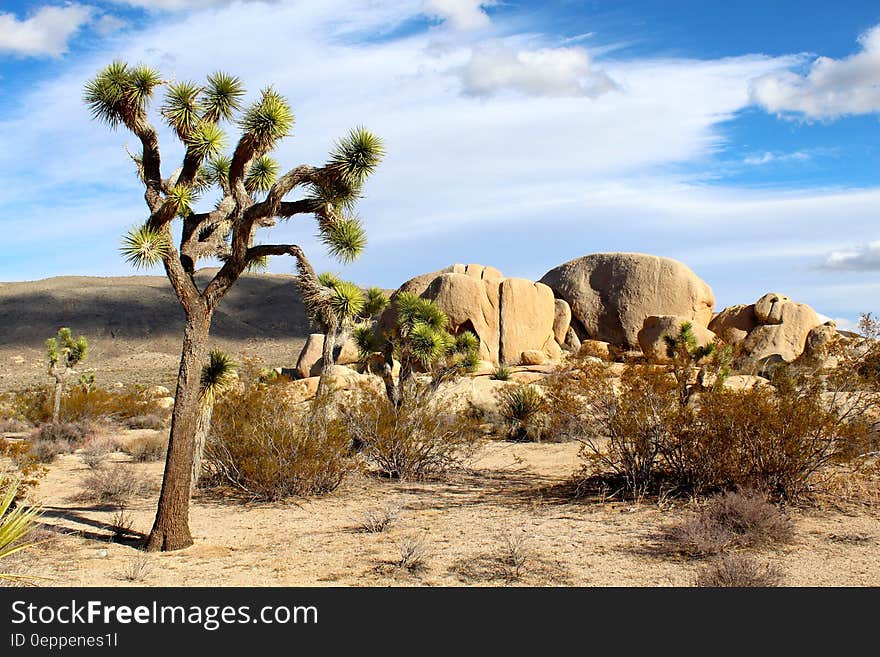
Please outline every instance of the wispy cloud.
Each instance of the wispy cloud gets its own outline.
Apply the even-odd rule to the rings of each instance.
[[[880,239],[849,249],[830,252],[821,267],[827,270],[852,271],[880,271]]]
[[[494,0],[424,0],[423,7],[423,12],[429,16],[445,21],[453,30],[470,31],[488,27],[491,23],[490,18],[483,8],[497,4]]]
[[[66,53],[69,39],[92,17],[94,11],[92,7],[76,4],[70,4],[63,6],[47,6],[41,8],[27,18],[18,18],[14,14],[0,12],[0,54],[7,53],[23,56],[49,56],[56,57]]]
[[[745,165],[757,166],[774,163],[797,162],[803,162],[811,159],[811,153],[804,151],[796,151],[788,153],[772,152],[767,151],[747,156],[742,160]]]
[[[544,48],[535,50],[516,50],[501,43],[476,48],[461,74],[464,94],[475,96],[488,96],[510,91],[532,96],[583,96],[595,98],[618,87],[616,83],[603,71],[593,68],[588,51],[579,47]]]
[[[819,57],[814,60],[804,76],[790,71],[778,72],[757,78],[752,89],[755,102],[771,112],[817,119],[835,118],[839,116],[880,112],[880,24],[858,37],[860,52],[843,59]]]

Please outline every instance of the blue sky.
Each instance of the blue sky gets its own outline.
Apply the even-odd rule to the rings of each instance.
[[[634,1],[324,0],[320,2],[198,0],[6,1],[0,7],[0,281],[27,280],[67,274],[114,275],[130,273],[117,253],[121,234],[145,218],[145,205],[123,147],[135,148],[133,137],[92,123],[80,99],[83,82],[114,58],[154,65],[169,79],[201,79],[220,67],[243,78],[251,95],[270,82],[290,98],[298,118],[294,134],[275,153],[284,166],[322,162],[334,139],[361,122],[383,136],[390,152],[359,205],[371,242],[360,261],[344,268],[325,258],[306,219],[278,226],[259,239],[298,242],[308,249],[320,269],[332,269],[358,282],[393,287],[411,276],[456,262],[481,262],[533,280],[563,261],[597,251],[639,251],[682,259],[714,288],[718,306],[752,302],[770,289],[787,294],[848,325],[862,312],[880,309],[880,7],[876,2],[660,2]],[[160,131],[167,175],[182,152],[166,129]],[[272,271],[292,272],[292,261],[275,259]]]

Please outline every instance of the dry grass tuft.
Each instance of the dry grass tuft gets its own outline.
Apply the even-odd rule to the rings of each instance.
[[[784,572],[779,568],[769,563],[763,564],[746,555],[729,555],[720,560],[707,565],[699,570],[694,580],[694,587],[729,587],[742,588],[773,587],[780,586],[784,579]]]

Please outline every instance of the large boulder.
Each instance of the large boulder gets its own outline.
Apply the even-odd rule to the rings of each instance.
[[[665,315],[663,316],[650,316],[645,319],[642,330],[638,334],[638,342],[646,358],[652,363],[664,363],[672,361],[668,355],[666,337],[677,337],[680,332],[681,325],[686,322],[690,322],[692,326],[692,332],[697,342],[697,346],[705,346],[712,343],[715,339],[715,334],[707,328],[693,322],[686,317]]]
[[[320,375],[323,364],[323,356],[324,334],[309,334],[301,352],[294,370],[299,378],[306,378]],[[352,339],[348,339],[341,345],[336,346],[336,355],[335,364],[346,365],[357,363],[359,358],[359,352],[356,344]]]
[[[552,291],[545,285],[524,279],[505,278],[498,269],[474,264],[465,265],[457,264],[443,270],[415,277],[402,285],[391,297],[389,306],[377,322],[380,333],[391,329],[396,321],[396,297],[403,292],[410,292],[435,302],[449,317],[449,330],[457,335],[470,330],[480,339],[480,358],[494,365],[501,363],[512,365],[521,362],[523,352],[538,350],[543,352],[548,360],[558,360],[563,355],[554,330],[557,320],[557,304]]]
[[[500,331],[499,358],[501,363],[510,364],[522,363],[521,356],[524,352],[536,350],[543,351],[549,348],[551,342],[557,347],[554,335],[554,324],[556,312],[555,300],[552,290],[546,285],[519,278],[507,278],[500,282]],[[549,357],[556,357],[558,353],[548,354]]]
[[[714,317],[707,327],[725,342],[732,345],[738,344],[746,338],[749,332],[758,325],[754,304],[746,305],[740,304],[725,308]]]
[[[638,346],[638,334],[648,316],[677,315],[704,327],[711,321],[715,301],[711,288],[683,263],[667,258],[637,253],[601,253],[581,257],[563,264],[547,272],[540,280],[552,289],[557,297],[565,300],[572,310],[572,324],[581,340],[595,339],[626,347]]]
[[[762,297],[755,305],[755,315],[759,323],[740,344],[748,359],[754,362],[762,361],[769,357],[777,357],[786,362],[790,362],[798,358],[804,351],[807,339],[812,329],[823,324],[811,306],[793,301],[787,297],[774,293],[770,293]]]
[[[562,299],[555,299],[555,313],[553,325],[553,331],[555,339],[559,345],[565,345],[571,322],[571,311],[570,307],[566,301]]]

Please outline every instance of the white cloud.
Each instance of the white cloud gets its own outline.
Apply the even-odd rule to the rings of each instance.
[[[744,164],[753,166],[757,166],[774,163],[789,162],[793,161],[802,162],[812,159],[810,153],[803,151],[796,151],[789,153],[766,152],[753,154],[748,156],[743,159]]]
[[[442,20],[446,22],[455,30],[467,31],[485,28],[490,25],[490,18],[482,8],[494,5],[495,0],[424,0],[422,13]]]
[[[862,50],[849,57],[841,59],[817,57],[804,76],[790,71],[779,72],[760,77],[753,82],[753,100],[770,112],[801,115],[815,119],[833,118],[846,115],[880,112],[880,28],[880,24],[861,35],[858,40]]]
[[[109,1],[119,4],[155,11],[180,11],[228,6],[237,0],[111,0]],[[272,0],[238,0],[243,3],[252,2],[267,2]]]
[[[49,6],[40,9],[27,18],[22,20],[10,13],[0,13],[0,54],[5,52],[25,56],[60,56],[66,52],[68,40],[90,19],[93,11],[91,7],[75,4],[57,7]]]
[[[880,271],[880,240],[867,243],[855,248],[835,251],[830,252],[822,265],[823,269],[832,270],[855,271]]]
[[[94,28],[101,36],[106,36],[127,26],[127,22],[117,17],[110,14],[104,14],[94,22]]]
[[[605,72],[593,69],[588,51],[578,47],[545,48],[534,50],[516,50],[503,43],[480,47],[474,51],[470,60],[461,72],[463,93],[473,96],[488,96],[508,91],[512,91],[531,96],[585,96],[594,98],[617,87],[614,82]]]
[[[493,93],[477,98],[461,94],[461,75],[474,53],[468,42],[432,51],[436,29],[392,39],[366,38],[422,16],[422,1],[325,0],[321,2],[233,5],[217,10],[210,19],[183,14],[113,37],[70,65],[62,76],[36,84],[0,122],[0,225],[10,224],[14,240],[0,244],[0,268],[0,279],[49,276],[65,251],[79,254],[80,274],[101,266],[103,275],[129,271],[117,256],[119,234],[144,217],[144,200],[122,145],[135,149],[136,139],[93,123],[81,101],[83,82],[115,57],[157,65],[167,78],[199,80],[218,68],[242,76],[252,97],[269,82],[290,97],[298,119],[293,137],[283,142],[274,157],[286,167],[323,161],[333,140],[363,122],[385,139],[389,155],[368,185],[360,208],[371,242],[363,258],[343,272],[354,281],[391,287],[416,274],[460,261],[493,264],[509,274],[537,278],[554,265],[585,253],[608,250],[650,251],[684,260],[714,287],[720,305],[751,302],[774,287],[838,317],[861,311],[863,292],[815,293],[826,274],[811,266],[831,250],[845,247],[840,235],[872,235],[880,190],[791,193],[710,187],[669,171],[705,162],[726,143],[721,125],[749,105],[751,79],[791,67],[791,58],[741,57],[715,60],[643,59],[606,61],[602,66],[621,89],[592,100],[581,95],[551,96],[532,93]],[[314,226],[305,219],[282,224],[259,239],[301,242],[319,269],[338,269],[314,243]],[[171,173],[182,151],[160,125],[164,172]],[[516,53],[539,51],[545,43],[528,34],[502,43]],[[45,240],[75,220],[77,233],[70,243]],[[274,271],[291,271],[290,260],[275,259]],[[11,256],[41,254],[15,265]],[[259,45],[242,37],[259,34]]]

